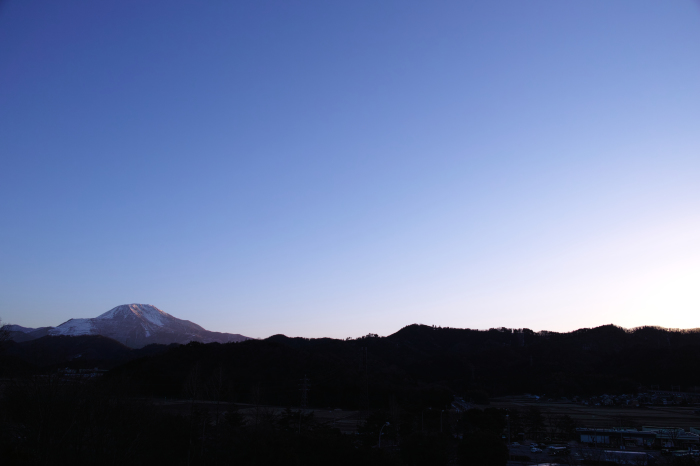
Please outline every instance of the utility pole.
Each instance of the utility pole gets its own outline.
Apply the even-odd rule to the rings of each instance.
[[[384,428],[385,427],[391,425],[389,424],[391,423],[387,422],[381,427],[378,440],[378,447],[381,448],[381,440],[382,432]]]
[[[507,413],[506,417],[508,430],[508,443],[510,446],[511,442],[511,432],[509,415]]]

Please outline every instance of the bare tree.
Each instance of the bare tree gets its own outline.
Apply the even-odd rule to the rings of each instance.
[[[190,399],[192,405],[194,405],[195,400],[201,395],[200,392],[201,386],[200,382],[199,369],[199,363],[196,363],[188,375],[185,381],[183,388],[183,393],[186,397]]]
[[[545,425],[544,418],[541,411],[538,407],[534,406],[530,406],[525,414],[525,421],[529,432],[530,438],[535,439],[539,439],[539,434],[545,429]]]
[[[563,415],[556,418],[556,427],[558,431],[563,437],[567,439],[573,439],[576,435],[577,422],[568,415]]]
[[[190,399],[189,428],[189,442],[187,458],[187,462],[188,466],[191,464],[194,445],[194,434],[196,426],[195,419],[195,403],[200,395],[200,388],[199,363],[197,362],[191,370],[183,386],[183,394]]]
[[[261,398],[262,400],[260,382],[251,385],[250,394],[250,398],[251,402],[254,406],[254,410],[253,413],[254,417],[253,421],[254,427],[257,431],[261,420],[262,414]]]
[[[219,423],[220,403],[225,384],[225,379],[223,373],[223,367],[218,367],[220,368],[216,369],[212,377],[209,381],[208,388],[211,395],[216,403],[215,423],[218,427]]]
[[[400,445],[400,438],[401,416],[401,408],[397,401],[395,396],[392,394],[390,398],[390,414],[392,422],[392,425],[396,433],[396,443]]]
[[[9,325],[2,322],[2,319],[0,319],[0,351],[4,348],[5,344],[5,342],[9,340],[10,336]]]
[[[557,425],[558,417],[554,414],[548,413],[543,416],[546,420],[546,424],[545,431],[552,439],[555,438],[557,431]]]

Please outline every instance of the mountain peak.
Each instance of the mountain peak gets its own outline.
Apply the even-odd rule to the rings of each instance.
[[[168,320],[173,319],[172,316],[152,305],[146,304],[128,304],[120,305],[102,314],[96,318],[101,320],[118,319],[124,319],[130,317],[135,317],[141,320],[144,320],[159,327],[164,326]]]
[[[211,332],[192,322],[176,318],[152,305],[135,303],[119,305],[94,318],[80,319],[72,319],[54,328],[48,330],[48,335],[100,335],[108,337],[134,348],[139,348],[152,343],[166,344],[175,343],[187,343],[192,341],[225,343],[243,341],[250,338],[237,334]]]

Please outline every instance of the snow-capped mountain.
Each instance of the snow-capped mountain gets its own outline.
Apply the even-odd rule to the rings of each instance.
[[[113,339],[133,348],[140,348],[152,343],[166,344],[175,343],[186,343],[190,341],[199,341],[205,343],[217,342],[222,343],[243,341],[250,338],[241,335],[208,331],[200,326],[189,321],[176,318],[152,305],[141,304],[119,305],[95,318],[86,318],[72,319],[54,328],[48,330],[48,335],[102,335]]]

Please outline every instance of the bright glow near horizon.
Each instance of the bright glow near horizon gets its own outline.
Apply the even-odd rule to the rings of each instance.
[[[0,6],[0,319],[31,327],[59,324],[72,317],[94,317],[120,304],[146,303],[212,330],[262,337],[277,333],[310,337],[356,337],[369,333],[390,334],[411,323],[470,328],[504,327],[559,331],[604,325],[700,328],[700,59],[700,9],[697,2],[610,1],[377,2],[239,2],[198,5],[181,2],[14,2]]]

